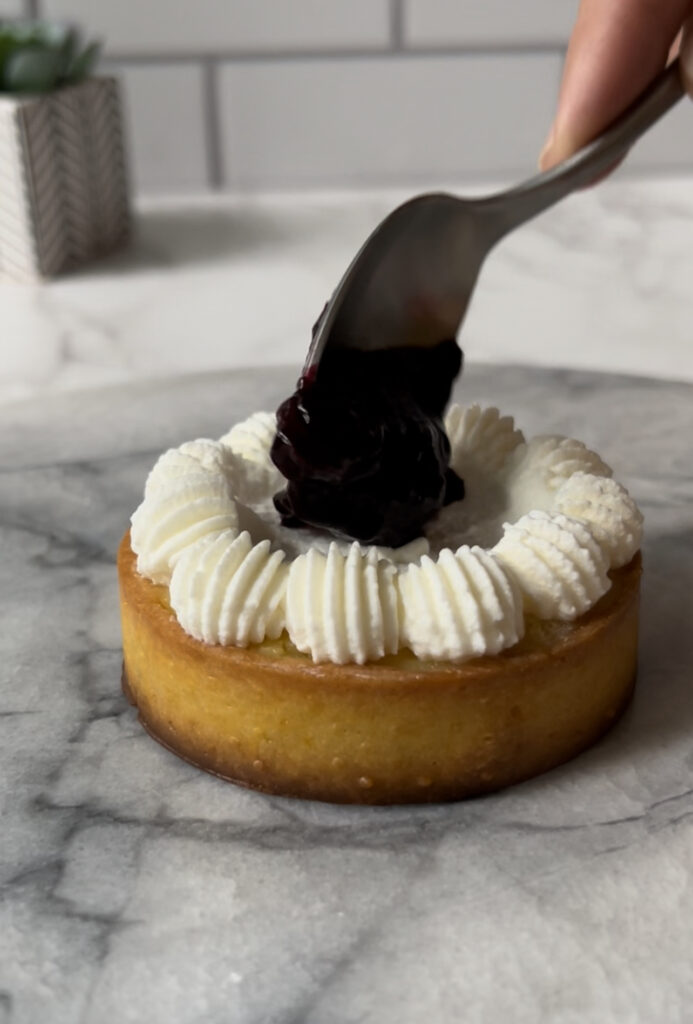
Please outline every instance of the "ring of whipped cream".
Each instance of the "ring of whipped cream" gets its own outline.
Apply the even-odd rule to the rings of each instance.
[[[147,477],[144,499],[132,517],[131,541],[140,573],[156,583],[168,585],[171,606],[184,631],[207,644],[246,646],[277,638],[285,631],[296,648],[316,661],[364,664],[407,647],[419,658],[459,661],[501,651],[522,639],[526,612],[544,619],[573,620],[593,606],[611,585],[608,571],[628,563],[641,545],[642,516],[626,489],[611,478],[611,469],[580,441],[558,436],[540,436],[527,442],[510,417],[500,415],[497,409],[453,405],[444,420],[451,445],[451,465],[465,481],[466,498],[443,509],[418,540],[395,550],[337,541],[317,531],[283,528],[271,500],[284,481],[268,456],[275,432],[275,415],[261,412],[238,424],[219,440],[195,440],[163,453]]]

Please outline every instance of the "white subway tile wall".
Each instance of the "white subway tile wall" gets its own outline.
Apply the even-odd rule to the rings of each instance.
[[[20,17],[24,12],[23,0],[0,0],[0,18],[5,17]]]
[[[143,65],[122,63],[115,69],[108,61],[103,69],[118,76],[121,82],[126,116],[129,127],[133,183],[136,191],[149,193],[164,192],[205,192],[210,186],[205,110],[204,69],[194,63]]]
[[[404,0],[403,15],[403,38],[407,47],[497,47],[521,44],[528,47],[564,46],[567,42],[578,6],[577,0],[502,0]]]
[[[111,53],[144,54],[192,53],[327,49],[387,47],[390,35],[390,16],[388,0],[43,0],[43,10],[47,16],[80,21],[105,38]]]
[[[286,62],[228,63],[221,70],[219,85],[225,180],[233,187],[332,186],[395,183],[405,177],[418,183],[531,171],[551,115],[560,66],[558,56],[484,56],[467,57],[388,57]],[[478,102],[489,81],[497,82],[483,104]],[[489,123],[503,128],[489,132]]]
[[[0,0],[0,14],[16,13],[74,20],[106,42],[107,70],[122,76],[126,96],[136,190],[148,194],[213,190],[396,184],[424,187],[444,181],[510,179],[531,173],[554,109],[562,59],[579,0]],[[693,110],[683,105],[637,147],[627,162],[626,172],[693,168]]]

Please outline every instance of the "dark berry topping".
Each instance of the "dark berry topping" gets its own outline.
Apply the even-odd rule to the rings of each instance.
[[[453,339],[431,348],[405,348],[366,352],[337,347],[325,349],[318,367],[300,379],[296,392],[281,405],[277,413],[277,432],[271,453],[272,460],[289,483],[273,500],[285,526],[315,526],[366,544],[397,547],[420,536],[425,523],[444,505],[463,498],[464,484],[449,467],[450,446],[441,421],[453,382],[461,367],[462,353]]]

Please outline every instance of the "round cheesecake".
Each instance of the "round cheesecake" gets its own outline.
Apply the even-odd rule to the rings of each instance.
[[[452,468],[464,481],[465,496],[439,512],[414,542],[396,549],[342,542],[313,530],[292,530],[282,525],[271,500],[282,481],[269,456],[276,428],[272,414],[256,414],[217,441],[194,441],[163,454],[148,477],[144,498],[118,553],[125,689],[149,734],[187,761],[221,777],[268,793],[346,803],[409,803],[460,799],[503,787],[548,770],[584,750],[615,722],[633,693],[637,655],[641,517],[634,502],[597,455],[573,439],[545,436],[526,441],[511,419],[492,409],[451,407],[445,422]]]
[[[343,803],[387,804],[455,800],[504,787],[550,769],[583,751],[611,727],[629,702],[636,676],[640,555],[612,574],[612,585],[605,595],[574,624],[528,617],[524,638],[505,651],[458,664],[421,660],[405,649],[369,665],[316,663],[296,649],[286,636],[245,648],[206,644],[184,633],[169,605],[167,588],[139,575],[127,533],[118,554],[124,657],[123,682],[145,728],[159,742],[194,765],[223,778],[269,793]]]

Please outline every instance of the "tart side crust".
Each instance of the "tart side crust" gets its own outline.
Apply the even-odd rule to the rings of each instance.
[[[495,790],[544,772],[583,751],[612,726],[630,700],[636,675],[640,562],[639,554],[625,567],[611,573],[612,589],[576,623],[528,621],[525,639],[501,654],[456,664],[418,661],[408,650],[368,665],[315,664],[297,651],[286,637],[246,649],[206,645],[184,633],[169,606],[167,589],[139,576],[127,532],[118,550],[125,689],[146,729],[166,747],[200,768],[234,782],[269,793],[343,803],[386,804],[454,800]]]

